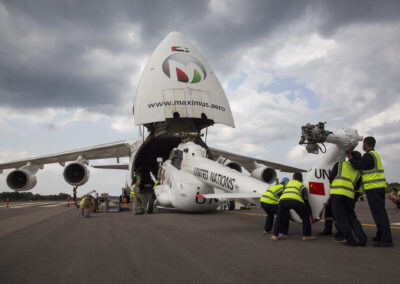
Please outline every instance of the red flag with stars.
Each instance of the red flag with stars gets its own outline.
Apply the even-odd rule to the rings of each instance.
[[[318,182],[309,182],[309,190],[310,194],[319,195],[325,195],[324,183]]]

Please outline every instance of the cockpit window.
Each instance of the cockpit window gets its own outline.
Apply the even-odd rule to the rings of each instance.
[[[171,159],[171,164],[176,168],[180,170],[181,169],[181,165],[183,157],[183,152],[180,150],[175,150],[173,154],[172,161]]]

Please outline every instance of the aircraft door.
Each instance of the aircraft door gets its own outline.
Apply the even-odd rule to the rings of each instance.
[[[192,97],[193,103],[193,107],[194,117],[201,118],[203,112],[207,117],[208,119],[212,120],[214,119],[213,110],[211,107],[210,97],[210,93],[209,92],[195,89],[190,89]]]
[[[210,97],[210,92],[196,89],[186,88],[184,89],[164,89],[163,92],[164,104],[165,118],[174,118],[174,113],[178,113],[179,117],[186,118],[202,118],[202,112],[206,115],[208,119],[214,120],[213,110],[211,106]]]

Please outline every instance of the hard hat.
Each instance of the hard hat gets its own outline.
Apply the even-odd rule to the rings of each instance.
[[[283,177],[281,181],[283,183],[287,183],[285,182],[289,181],[289,178],[285,177]]]

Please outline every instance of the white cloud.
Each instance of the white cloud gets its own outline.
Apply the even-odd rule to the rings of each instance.
[[[130,73],[136,74],[136,66],[137,58],[131,54],[127,54],[113,53],[105,49],[99,48],[88,48],[86,53],[83,58],[84,60],[86,71],[90,73],[92,76],[105,77],[115,77],[116,74],[124,74],[124,77],[128,77]]]
[[[36,109],[25,109],[22,111],[16,111],[15,109],[6,107],[0,107],[0,119],[4,118],[8,120],[25,120],[31,123],[49,123],[53,122],[56,116],[65,114],[67,112],[63,109],[48,108]]]
[[[272,58],[272,62],[277,69],[281,68],[285,68],[289,67],[293,65],[304,65],[314,60],[319,59],[323,59],[327,57],[330,53],[335,52],[338,48],[337,44],[334,40],[321,38],[318,34],[314,33],[301,37],[297,37],[291,36],[289,40],[284,43],[283,47],[276,51]]]
[[[209,3],[209,7],[210,13],[206,19],[208,21],[219,23],[223,22],[224,20],[228,20],[235,23],[242,23],[244,19],[239,15],[235,9],[237,8],[236,1],[234,0],[211,0]]]
[[[4,133],[6,132],[10,132],[12,129],[12,128],[4,119],[0,118],[0,131]]]
[[[107,117],[108,116],[102,114],[91,112],[85,109],[81,108],[77,108],[71,115],[59,121],[57,124],[58,127],[63,127],[67,126],[71,124],[85,122],[96,122],[102,119],[106,119]]]
[[[112,128],[112,129],[116,130],[116,131],[128,133],[133,133],[135,128],[136,128],[134,122],[133,116],[129,116],[131,117],[123,117],[119,118],[111,124]]]
[[[114,27],[114,31],[117,35],[118,36],[120,41],[123,42],[127,42],[130,47],[132,48],[136,48],[140,47],[142,43],[141,32],[141,28],[139,24],[134,24],[127,22],[122,23],[118,22]]]
[[[3,161],[12,161],[26,158],[32,155],[27,151],[25,150],[16,151],[14,150],[1,150],[0,153],[0,160]]]
[[[360,133],[365,133],[365,134],[369,133],[375,129],[383,126],[388,123],[398,125],[400,124],[400,102],[393,105],[388,106],[388,108],[364,120],[360,121],[355,124],[355,128],[359,130]]]

